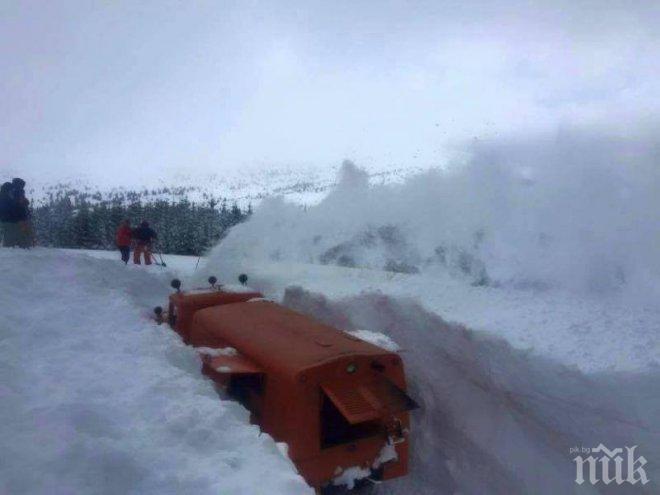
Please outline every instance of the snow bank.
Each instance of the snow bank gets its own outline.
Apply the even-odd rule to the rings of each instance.
[[[660,467],[654,460],[660,459],[660,376],[659,371],[621,374],[603,373],[585,375],[576,369],[514,349],[504,340],[450,324],[410,300],[396,299],[379,294],[367,294],[334,301],[298,288],[286,290],[283,302],[293,309],[313,315],[326,323],[351,329],[366,327],[378,328],[401,345],[411,394],[421,407],[413,414],[410,476],[378,485],[378,494],[513,494],[654,493],[653,485],[596,487],[575,485],[575,467],[570,449],[576,446],[593,447],[601,443],[611,447],[636,446],[649,461],[646,471],[650,480],[660,480]],[[347,473],[341,480],[349,482],[361,473]]]
[[[248,413],[237,403],[220,400],[209,381],[201,377],[199,361],[194,350],[183,345],[167,327],[155,325],[150,318],[150,308],[165,299],[170,275],[158,268],[148,269],[37,248],[29,252],[0,249],[0,270],[4,287],[0,299],[0,494],[113,494],[132,493],[287,494],[312,493],[269,436],[260,434],[257,427],[249,425]]]
[[[358,329],[347,332],[360,339],[373,344],[389,351],[395,352],[400,350],[400,348],[396,342],[386,335],[380,332],[376,332],[362,329]]]
[[[230,284],[221,284],[221,290],[228,292],[236,293],[241,294],[250,293],[256,290],[251,287],[246,285]]]
[[[372,476],[374,470],[378,469],[381,465],[389,461],[396,460],[398,457],[394,443],[388,440],[382,448],[375,460],[372,463],[370,467],[353,466],[342,470],[339,466],[337,469],[334,477],[331,483],[336,486],[344,486],[349,490],[354,489],[356,485],[359,481]]]
[[[238,352],[235,348],[231,347],[218,348],[214,349],[215,348],[201,347],[195,347],[194,350],[201,354],[213,357],[226,356],[237,356]]]
[[[297,286],[323,294],[331,299],[347,298],[366,293],[381,293],[396,298],[412,298],[447,321],[460,323],[476,331],[499,336],[531,356],[550,358],[588,373],[601,372],[633,372],[660,369],[660,344],[657,330],[660,326],[660,308],[635,306],[616,296],[577,296],[569,291],[551,290],[542,292],[526,291],[508,287],[475,287],[447,275],[435,276],[424,274],[411,275],[363,269],[295,263],[224,259],[219,262],[213,259],[199,269],[200,274],[219,273],[232,280],[241,272],[249,273],[254,287],[274,300],[281,300],[287,287]],[[368,327],[374,331],[382,331],[376,327]]]

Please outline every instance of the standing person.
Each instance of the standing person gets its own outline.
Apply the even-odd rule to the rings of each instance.
[[[121,258],[124,263],[127,264],[130,258],[130,249],[132,237],[132,230],[130,226],[130,220],[125,218],[121,223],[116,233],[116,244],[121,254]]]
[[[23,248],[31,248],[34,244],[34,239],[32,227],[30,219],[29,201],[26,197],[25,192],[25,181],[19,178],[12,179],[12,194],[15,211],[15,217],[18,224],[18,245]]]
[[[141,254],[144,253],[145,262],[146,266],[151,264],[151,249],[153,241],[157,239],[157,235],[155,231],[150,228],[148,221],[142,221],[139,227],[133,230],[132,237],[136,242],[134,250],[133,260],[135,264],[141,264]]]
[[[18,245],[19,235],[19,229],[17,217],[17,209],[13,194],[13,185],[9,182],[5,182],[0,188],[0,221],[2,224],[2,245],[5,247],[14,247]]]

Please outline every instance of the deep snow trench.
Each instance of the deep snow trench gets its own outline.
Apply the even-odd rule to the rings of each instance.
[[[616,374],[602,373],[588,375],[552,360],[539,358],[513,348],[504,340],[447,323],[412,300],[396,299],[380,294],[365,294],[335,301],[294,286],[286,290],[283,303],[343,329],[369,329],[383,332],[401,346],[412,396],[419,401],[421,408],[413,413],[413,429],[411,471],[407,477],[379,485],[377,494],[489,494],[656,493],[660,470],[656,462],[660,457],[660,433],[657,428],[660,417],[660,374],[649,372]],[[646,471],[652,484],[596,486],[575,484],[575,465],[569,449],[576,446],[596,446],[600,443],[611,446],[637,446],[649,461]]]
[[[186,494],[298,494],[313,493],[269,437],[250,424],[248,414],[238,403],[220,400],[210,381],[201,377],[198,356],[165,326],[159,327],[150,319],[150,309],[167,298],[170,275],[156,268],[124,266],[117,260],[102,260],[55,250],[35,249],[28,252],[0,248],[0,270],[3,288],[0,297],[0,494]]]

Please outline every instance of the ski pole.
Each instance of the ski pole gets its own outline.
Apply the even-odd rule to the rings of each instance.
[[[164,261],[160,247],[159,243],[156,247],[157,247],[157,252],[159,256],[161,262],[161,266],[165,267],[167,266],[165,262]]]

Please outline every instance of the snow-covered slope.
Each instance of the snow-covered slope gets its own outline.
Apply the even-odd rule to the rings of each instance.
[[[5,180],[15,176],[22,176],[28,183],[27,187],[28,195],[35,203],[48,198],[49,194],[57,195],[58,191],[63,192],[75,190],[85,192],[91,196],[88,200],[93,203],[96,198],[110,198],[128,191],[141,192],[143,201],[169,200],[185,198],[195,202],[205,202],[211,197],[225,198],[231,203],[236,202],[240,207],[245,207],[249,204],[256,205],[268,197],[284,197],[300,205],[316,204],[324,198],[336,183],[336,178],[339,165],[324,167],[262,167],[240,168],[215,173],[188,171],[147,176],[129,187],[110,183],[100,184],[87,177],[66,177],[50,178],[38,176],[26,176],[18,171],[5,171]],[[373,166],[368,168],[369,180],[374,184],[398,183],[421,169],[411,167],[398,167],[394,165],[382,167]]]
[[[102,260],[75,253],[41,249],[28,251],[0,249],[0,269],[3,287],[0,302],[0,494],[186,494],[312,494],[289,460],[282,455],[271,438],[249,424],[248,412],[234,402],[220,400],[210,381],[201,377],[199,361],[191,349],[183,345],[175,333],[150,321],[150,307],[165,300],[170,274],[157,267],[127,267],[117,260]]]

